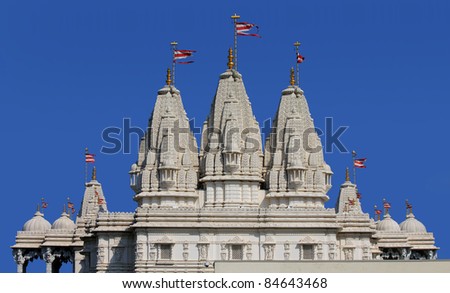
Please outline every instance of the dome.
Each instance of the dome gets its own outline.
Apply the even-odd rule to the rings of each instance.
[[[427,233],[426,227],[419,221],[418,221],[412,213],[410,213],[409,215],[408,213],[407,219],[400,224],[400,227],[402,231],[410,233]]]
[[[37,211],[31,219],[26,222],[23,226],[22,231],[33,232],[44,232],[50,229],[51,228],[51,224],[45,219],[43,214],[38,211]]]
[[[70,219],[69,214],[68,214],[65,212],[63,212],[60,218],[59,218],[55,221],[51,227],[52,230],[74,230],[76,227],[75,223]]]
[[[137,164],[135,163],[131,165],[131,171],[133,172],[137,170],[138,168]]]
[[[400,232],[401,230],[399,225],[395,220],[394,221],[388,213],[387,215],[385,215],[384,219],[378,223],[377,224],[376,228],[378,231],[389,232]]]

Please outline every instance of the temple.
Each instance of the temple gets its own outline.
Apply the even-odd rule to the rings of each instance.
[[[199,148],[190,127],[179,90],[173,85],[169,69],[165,86],[158,91],[147,133],[141,138],[137,159],[129,171],[130,182],[137,208],[132,213],[112,212],[108,210],[106,198],[94,168],[92,178],[86,185],[81,207],[74,222],[64,208],[60,218],[51,225],[39,209],[17,234],[15,243],[12,248],[18,272],[25,272],[29,261],[45,261],[48,274],[59,272],[62,263],[73,263],[73,272],[213,272],[215,261],[300,261],[308,260],[327,261],[436,259],[438,250],[433,236],[409,209],[406,220],[399,225],[385,208],[383,219],[374,219],[362,210],[356,184],[351,182],[348,169],[339,191],[335,208],[327,208],[333,173],[330,166],[325,162],[321,142],[315,128],[304,92],[297,84],[292,69],[289,84],[281,92],[278,108],[274,114],[273,129],[263,146],[259,125],[253,113],[242,75],[233,66],[233,53],[230,48],[227,70],[221,74],[209,114],[204,123]]]

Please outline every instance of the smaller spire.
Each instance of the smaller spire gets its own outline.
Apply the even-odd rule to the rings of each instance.
[[[232,48],[229,48],[228,53],[228,61],[227,65],[229,70],[233,69],[234,65],[233,58],[234,58],[233,56],[233,52]]]
[[[346,182],[350,182],[350,178],[349,169],[350,168],[346,167],[345,180]]]
[[[290,85],[293,85],[291,86],[295,85],[295,75],[294,68],[291,68],[290,71]]]
[[[94,165],[92,172],[92,180],[95,181],[97,180],[96,173],[96,168]]]
[[[172,82],[171,77],[171,71],[169,67],[167,70],[166,80],[166,84],[170,86]]]

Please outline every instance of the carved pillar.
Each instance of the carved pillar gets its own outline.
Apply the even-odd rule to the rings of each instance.
[[[52,253],[51,248],[46,248],[44,253],[43,254],[43,259],[45,260],[46,264],[46,273],[51,273],[53,272],[52,267],[53,263],[55,259],[55,257]]]
[[[26,271],[25,265],[26,261],[25,257],[23,256],[21,248],[17,250],[13,250],[13,256],[15,261],[17,265],[17,273],[25,273]]]

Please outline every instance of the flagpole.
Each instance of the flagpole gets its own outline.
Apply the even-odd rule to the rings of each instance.
[[[238,69],[237,60],[237,31],[236,27],[237,19],[238,19],[241,17],[235,13],[235,14],[230,17],[233,19],[234,25],[234,68],[237,72]]]
[[[299,65],[298,61],[299,47],[301,43],[297,41],[294,43],[296,54],[296,74],[297,82],[297,86],[299,86]]]
[[[88,163],[86,161],[86,156],[88,153],[88,149],[86,146],[85,151],[85,184],[86,186],[88,175]]]
[[[176,48],[177,48],[177,44],[179,44],[175,41],[171,42],[173,56],[172,61],[172,84],[175,85],[175,67],[176,63],[174,57],[176,56],[174,56]]]
[[[356,172],[355,161],[356,155],[357,157],[356,151],[353,150],[352,153],[352,159],[353,171],[354,183],[356,186]]]

